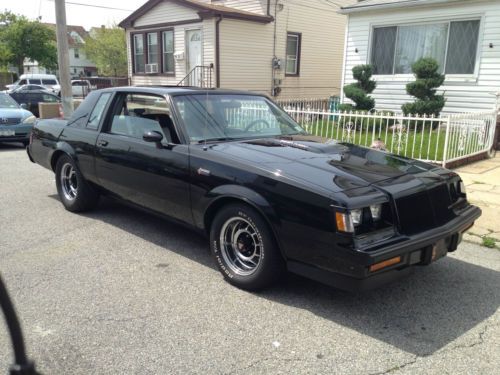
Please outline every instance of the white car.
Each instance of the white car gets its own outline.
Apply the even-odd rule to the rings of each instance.
[[[26,85],[39,85],[43,86],[47,88],[52,92],[59,96],[61,88],[56,76],[52,74],[24,74],[20,76],[19,80],[12,84],[6,85],[7,90],[11,91],[16,89],[21,86]]]
[[[86,97],[90,91],[94,90],[96,86],[92,86],[89,80],[73,80],[71,81],[72,91],[72,96],[77,97]]]

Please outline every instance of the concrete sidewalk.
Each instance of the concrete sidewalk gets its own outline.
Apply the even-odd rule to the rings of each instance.
[[[462,177],[467,189],[467,195],[470,202],[480,207],[483,212],[482,216],[477,220],[474,226],[464,236],[464,240],[481,244],[485,241],[492,245],[495,240],[495,246],[500,249],[500,151],[494,158],[483,160],[454,170]],[[484,240],[488,238],[491,240]]]

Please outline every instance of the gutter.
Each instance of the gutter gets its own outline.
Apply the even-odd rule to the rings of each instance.
[[[223,18],[223,16],[219,15],[216,21],[215,26],[215,58],[216,80],[216,88],[220,88],[220,36],[219,25]]]
[[[369,5],[365,5],[350,7],[343,7],[337,11],[340,14],[348,14],[353,13],[364,12],[390,9],[394,9],[406,7],[418,7],[436,5],[454,2],[465,2],[462,0],[405,0],[395,3],[375,4]]]

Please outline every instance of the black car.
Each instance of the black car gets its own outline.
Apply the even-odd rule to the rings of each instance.
[[[254,290],[269,286],[286,270],[341,288],[352,289],[371,288],[406,274],[416,265],[427,265],[457,249],[463,234],[481,214],[480,210],[467,202],[464,184],[456,173],[439,167],[368,148],[322,139],[308,134],[281,109],[266,97],[254,93],[184,88],[142,88],[127,87],[93,91],[68,120],[41,120],[35,126],[28,152],[31,160],[55,172],[58,193],[66,209],[77,212],[93,209],[102,193],[188,225],[207,234],[215,261],[226,280],[239,287]]]
[[[21,105],[24,104],[27,109],[31,112],[37,117],[39,117],[39,103],[60,103],[60,98],[56,95],[45,91],[39,90],[27,90],[23,91],[16,91],[9,94],[17,103]]]

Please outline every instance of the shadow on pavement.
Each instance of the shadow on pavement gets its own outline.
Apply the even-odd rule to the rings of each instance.
[[[13,142],[0,142],[0,152],[9,151],[14,151],[16,150],[23,151],[25,150],[25,146],[21,143]]]
[[[377,290],[352,295],[294,275],[288,275],[282,283],[271,289],[257,294],[261,297],[282,304],[307,310],[318,316],[387,343],[405,351],[421,356],[429,355],[458,338],[494,314],[500,306],[500,272],[474,265],[451,257],[447,257],[428,267],[417,267],[411,276]],[[104,198],[98,209],[84,216],[108,223],[150,242],[168,249],[210,268],[217,269],[208,250],[208,242],[203,236],[181,226]]]

